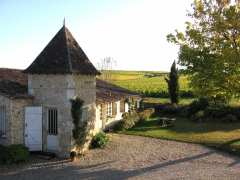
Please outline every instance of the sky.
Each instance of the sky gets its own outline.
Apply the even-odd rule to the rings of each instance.
[[[191,4],[193,0],[127,0],[40,0],[0,0],[0,67],[23,69],[27,68],[34,60],[63,25],[64,16],[66,26],[71,32],[81,47],[95,66],[106,57],[112,57],[116,63],[113,69],[130,70],[140,70],[169,71],[172,62],[178,58],[178,47],[167,42],[166,35],[173,32],[177,29],[183,30],[185,21],[187,20],[187,10],[191,10]]]

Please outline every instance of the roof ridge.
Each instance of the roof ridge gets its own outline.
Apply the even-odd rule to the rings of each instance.
[[[63,28],[65,36],[66,45],[67,51],[68,61],[69,67],[69,71],[72,73],[73,72],[71,58],[69,50],[68,41],[68,39],[65,25],[64,24]]]

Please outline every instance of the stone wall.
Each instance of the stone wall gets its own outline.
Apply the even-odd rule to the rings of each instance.
[[[28,90],[30,94],[34,96],[34,102],[33,102],[35,106],[43,106],[43,150],[47,151],[49,150],[47,146],[48,132],[47,126],[48,121],[47,112],[49,108],[56,108],[58,111],[58,132],[57,139],[59,146],[55,150],[55,152],[60,154],[65,152],[70,151],[71,147],[72,123],[72,119],[70,114],[70,110],[71,106],[69,101],[71,97],[67,97],[67,93],[70,88],[70,90],[74,89],[74,85],[69,75],[28,75]]]
[[[90,136],[95,135],[98,131],[99,133],[99,129],[97,125],[100,122],[97,122],[96,113],[96,77],[94,76],[78,75],[74,75],[73,78],[75,85],[75,95],[84,101],[83,108],[84,112],[83,121],[89,121],[92,125],[91,131],[90,132]],[[86,142],[85,149],[86,149],[90,142]],[[74,144],[74,140],[72,143]],[[86,115],[87,113],[87,117]]]
[[[53,107],[58,109],[58,138],[57,136],[59,146],[56,151],[59,155],[64,157],[69,156],[70,152],[74,147],[74,142],[72,136],[73,123],[72,123],[70,99],[75,96],[79,96],[85,102],[84,105],[85,110],[88,112],[87,120],[95,121],[95,117],[96,85],[96,80],[94,76],[72,75],[28,75],[28,88],[29,93],[35,97],[34,101],[34,105],[39,106],[43,106],[43,149],[47,151],[48,150],[47,143],[47,109]]]
[[[10,131],[10,143],[13,144],[24,144],[25,120],[25,107],[27,106],[31,106],[32,104],[32,99],[16,99],[11,101],[11,112]]]
[[[6,107],[6,137],[2,138],[0,138],[0,144],[6,145],[15,144],[24,144],[24,130],[25,118],[24,114],[25,110],[24,110],[26,106],[28,106],[32,104],[32,100],[30,99],[10,99],[6,97],[2,96],[0,96],[0,106],[3,105]]]

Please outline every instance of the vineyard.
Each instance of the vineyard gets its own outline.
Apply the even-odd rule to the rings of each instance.
[[[100,78],[110,81],[110,82],[120,86],[139,93],[149,97],[168,97],[167,84],[164,78],[168,76],[166,72],[143,71],[112,71],[110,72],[103,72]],[[189,97],[193,97],[193,95],[189,86],[187,76],[186,76],[181,75],[179,80],[180,88],[180,96],[185,98]]]

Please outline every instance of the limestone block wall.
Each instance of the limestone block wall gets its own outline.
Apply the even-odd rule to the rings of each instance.
[[[0,96],[0,106],[2,106],[2,105],[6,107],[6,137],[0,137],[0,144],[6,145],[15,144],[24,144],[24,137],[25,111],[25,107],[31,105],[32,103],[32,99],[10,99],[6,97],[2,96]]]
[[[85,112],[84,114],[87,114],[87,118],[86,116],[83,116],[83,120],[86,120],[96,123],[96,77],[94,76],[78,75],[74,75],[73,78],[75,85],[75,95],[82,99],[84,101],[84,105],[83,108]]]
[[[96,117],[95,116],[96,107],[95,103],[96,99],[96,81],[95,76],[73,75],[28,75],[28,88],[29,94],[34,95],[34,105],[39,106],[43,106],[43,149],[47,150],[47,109],[53,107],[58,109],[58,139],[59,145],[57,153],[61,156],[69,156],[69,152],[73,149],[74,145],[74,141],[72,137],[72,132],[73,126],[71,114],[71,106],[70,99],[75,96],[79,96],[84,102],[84,109],[87,113],[86,119],[91,121],[95,121]]]
[[[32,104],[32,99],[16,99],[11,101],[11,113],[10,128],[10,143],[13,144],[25,144],[24,140],[25,124],[25,107],[27,106],[31,106]]]
[[[10,114],[10,110],[11,100],[8,98],[0,95],[0,106],[5,106],[6,108],[6,136],[4,137],[0,137],[0,144],[5,145],[9,145],[11,141],[10,138],[10,116],[11,118]]]
[[[72,130],[73,129],[71,114],[71,107],[70,100],[74,95],[74,86],[71,75],[28,75],[28,90],[30,94],[34,96],[34,102],[33,102],[35,106],[43,106],[43,149],[47,151],[47,120],[48,122],[47,114],[48,108],[57,108],[58,112],[58,140],[59,146],[57,151],[55,151],[65,157],[66,152],[68,155],[71,148]]]
[[[76,91],[76,95],[80,97],[83,101],[84,99],[84,105],[87,106],[95,106],[96,98],[96,80],[95,76],[77,75],[73,75],[73,79],[75,84]]]

